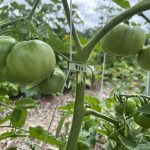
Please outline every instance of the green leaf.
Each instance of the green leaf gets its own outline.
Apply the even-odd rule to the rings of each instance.
[[[61,116],[60,120],[59,120],[56,132],[56,137],[59,137],[60,132],[63,126],[65,119],[70,116],[70,112],[66,113],[63,113]]]
[[[36,108],[37,107],[37,103],[35,102],[36,101],[31,98],[23,98],[21,99],[16,101],[15,104],[17,109],[29,109]]]
[[[149,142],[145,144],[140,144],[133,150],[150,150],[150,142]]]
[[[15,134],[12,132],[4,132],[6,133],[2,133],[0,136],[0,140],[2,140],[13,136]]]
[[[74,102],[69,102],[69,103],[63,106],[58,107],[57,109],[60,110],[68,111],[73,112],[74,104]]]
[[[2,108],[4,107],[0,108],[0,113],[5,111],[6,109],[7,108]]]
[[[95,130],[100,134],[106,136],[110,135],[107,133],[109,132],[104,130],[100,129]]]
[[[85,101],[89,103],[91,106],[91,108],[99,112],[101,112],[101,108],[99,104],[100,104],[100,103],[99,99],[96,98],[92,96],[85,96]]]
[[[107,98],[106,101],[106,105],[109,110],[111,108],[111,104],[114,104],[116,102],[114,98]]]
[[[64,142],[60,140],[59,140],[54,136],[50,133],[42,128],[42,127],[38,126],[38,127],[33,128],[35,127],[30,127],[29,129],[30,137],[35,138],[46,143],[60,147],[63,147],[64,146]]]
[[[118,5],[123,8],[129,8],[130,6],[130,4],[128,0],[113,0],[113,2],[114,2]]]
[[[20,110],[22,109],[15,109],[12,113],[10,117],[11,123],[13,127],[17,127],[21,128],[25,123],[27,114],[27,110],[26,109]]]
[[[118,136],[119,139],[122,144],[126,149],[127,147],[127,150],[131,150],[135,148],[136,146],[136,144],[131,141],[130,141],[125,138],[121,136]]]
[[[10,102],[10,98],[9,100],[8,96],[0,96],[0,101],[5,102],[3,103],[9,104]]]
[[[68,53],[69,52],[69,48],[65,45],[63,41],[61,41],[58,37],[52,30],[49,25],[45,24],[43,24],[43,25],[39,27],[37,33],[38,31],[39,36],[41,37],[43,41],[47,42],[53,49],[53,50],[65,53]]]
[[[0,124],[2,124],[8,121],[10,119],[8,118],[10,117],[6,116],[3,118],[0,117]]]
[[[0,140],[7,139],[8,138],[12,138],[21,137],[25,137],[25,135],[17,134],[16,135],[14,130],[10,131],[12,132],[7,132],[0,134]]]
[[[140,112],[147,114],[149,114],[150,116],[150,104],[146,104],[148,105],[145,105],[141,107],[138,108],[137,111]]]

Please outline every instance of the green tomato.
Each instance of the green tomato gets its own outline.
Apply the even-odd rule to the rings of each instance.
[[[139,52],[139,53],[137,57],[137,61],[140,66],[144,69],[150,71],[150,45],[145,47]]]
[[[6,60],[6,59],[8,55],[11,51],[13,46],[16,44],[16,40],[11,37],[7,36],[0,36],[0,80],[2,77],[2,72],[5,66]]]
[[[38,83],[45,78],[51,73],[52,73],[54,69],[56,64],[56,60],[54,52],[52,48],[46,43],[42,41],[38,40],[31,40],[29,41],[24,41],[19,43],[14,46],[12,50],[9,54],[6,60],[6,65],[4,69],[3,74],[6,80],[10,82],[15,83],[22,85],[33,85]]]
[[[124,56],[126,57],[137,54],[142,48],[144,44],[145,40],[145,36],[144,32],[140,28],[134,27],[130,27],[130,26],[123,23],[121,23],[115,27],[102,38],[101,43],[102,46],[105,52],[107,52],[107,53],[119,56]]]
[[[145,114],[141,113],[136,113],[134,117],[135,122],[140,126],[144,128],[150,128],[150,115]]]
[[[122,103],[115,105],[115,109],[116,113],[120,114],[121,116],[123,113],[123,108],[124,106],[125,105],[125,114],[128,115],[129,115],[135,112],[136,108],[136,103],[133,99],[129,98],[125,104],[123,104],[124,103]]]
[[[46,94],[52,94],[61,93],[63,87],[65,83],[65,77],[64,73],[60,70],[61,69],[55,68],[54,72],[50,75],[49,76],[49,77],[45,79],[37,85],[39,89],[40,92]]]

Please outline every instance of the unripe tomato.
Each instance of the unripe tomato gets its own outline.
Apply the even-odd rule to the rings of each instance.
[[[19,43],[14,46],[12,50],[9,54],[6,60],[6,65],[4,69],[3,74],[6,80],[10,82],[15,83],[22,85],[31,85],[36,84],[38,83],[49,75],[54,69],[56,64],[56,60],[54,52],[52,48],[46,43],[42,41],[38,40],[32,40],[28,41],[24,41]]]
[[[150,115],[145,114],[141,113],[136,113],[134,117],[135,122],[140,126],[144,128],[150,128]]]
[[[59,68],[55,68],[54,72],[41,82],[37,85],[41,93],[48,94],[52,94],[61,93],[63,87],[65,83],[65,76],[63,72]]]
[[[130,26],[123,23],[121,23],[115,27],[109,32],[105,35],[101,41],[101,44],[105,52],[119,56],[124,56],[126,57],[137,54],[142,48],[144,44],[145,40],[145,36],[144,31],[137,27],[130,27]]]
[[[129,98],[125,104],[123,104],[124,103],[122,103],[115,105],[115,109],[116,113],[120,114],[121,116],[123,113],[123,108],[124,106],[125,105],[125,114],[128,115],[129,115],[135,112],[136,108],[136,103],[133,99]]]
[[[150,45],[145,47],[138,53],[137,60],[138,64],[144,69],[150,71]]]
[[[6,59],[8,55],[11,51],[12,47],[16,44],[16,40],[11,37],[7,36],[0,36],[0,80],[2,78],[1,74],[2,76],[2,70],[4,69],[6,61]]]

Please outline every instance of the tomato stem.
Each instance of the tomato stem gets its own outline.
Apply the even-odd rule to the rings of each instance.
[[[76,74],[76,91],[75,104],[74,109],[73,120],[70,133],[68,141],[66,146],[66,150],[75,150],[76,148],[76,146],[77,142],[81,127],[82,123],[82,121],[84,114],[85,110],[84,109],[84,100],[85,86],[84,75],[81,71],[77,76]]]
[[[76,31],[76,29],[73,23],[72,24],[72,33],[74,42],[77,50],[81,50],[82,47],[78,37],[78,35]],[[67,0],[62,0],[62,2],[65,12],[69,26],[70,26],[70,12]]]
[[[148,23],[150,23],[150,19],[144,14],[143,13],[139,13],[139,16],[143,17]]]
[[[36,0],[34,5],[32,9],[27,18],[31,21],[33,16],[38,4],[39,4],[40,0]]]
[[[116,126],[117,128],[119,126],[119,122],[106,116],[107,115],[103,115],[103,114],[96,111],[92,109],[88,108],[87,108],[85,113],[84,116],[91,115],[102,118],[103,119],[110,122]]]
[[[27,17],[23,17],[10,21],[6,22],[0,25],[0,29],[3,29],[9,26],[13,25],[17,22],[20,21],[24,21]]]
[[[0,104],[6,107],[11,109],[15,109],[15,108],[6,104],[1,101],[0,100]]]

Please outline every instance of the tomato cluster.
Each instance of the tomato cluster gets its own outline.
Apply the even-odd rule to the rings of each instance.
[[[128,99],[124,104],[123,102],[116,105],[115,104],[115,109],[116,113],[120,114],[121,116],[123,114],[123,110],[125,114],[128,115],[129,115],[135,112],[136,108],[136,102],[132,99]]]
[[[0,72],[1,76],[0,78],[1,80],[5,80],[9,82],[14,83],[25,86],[28,85],[36,85],[43,81],[43,82],[47,82],[50,83],[45,79],[47,78],[51,78],[51,88],[52,88],[57,84],[59,85],[60,79],[62,84],[64,84],[64,80],[61,80],[62,78],[61,76],[57,77],[57,79],[52,77],[55,75],[55,71],[56,61],[55,54],[51,46],[44,42],[40,40],[31,40],[27,41],[17,42],[14,38],[6,36],[0,36]],[[60,92],[60,86],[59,88],[55,87],[55,93]],[[52,93],[50,92],[52,91],[48,92],[46,93]],[[57,82],[58,79],[58,84]]]

